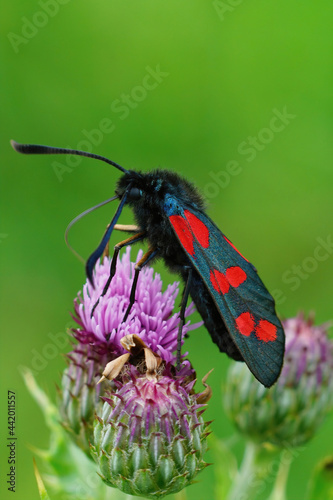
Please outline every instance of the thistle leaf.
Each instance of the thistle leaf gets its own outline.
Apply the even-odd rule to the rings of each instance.
[[[33,461],[34,471],[37,483],[38,489],[40,495],[40,499],[43,500],[50,500],[50,498],[48,495],[44,484],[38,469],[35,459],[33,457]]]

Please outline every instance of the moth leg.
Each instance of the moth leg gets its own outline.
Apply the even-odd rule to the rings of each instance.
[[[137,234],[138,233],[142,233],[142,231],[140,227],[135,225],[130,225],[116,224],[114,227],[114,229],[121,231],[127,232],[129,233],[133,233]],[[103,252],[102,257],[103,259],[106,255],[106,257],[109,257],[109,242],[108,242]],[[110,225],[110,223],[107,227],[107,230]]]
[[[134,278],[131,289],[130,296],[130,302],[125,313],[123,320],[123,323],[127,319],[133,305],[135,301],[135,295],[137,284],[139,274],[143,267],[147,265],[158,253],[158,249],[154,248],[150,248],[147,253],[143,255],[143,256],[135,266],[135,273]]]
[[[180,320],[178,329],[177,342],[177,369],[179,372],[181,365],[181,350],[182,330],[185,323],[185,315],[186,307],[189,295],[192,278],[192,268],[187,266],[188,275],[187,273],[187,278],[182,298],[181,305],[180,316],[179,314]]]
[[[140,227],[135,225],[130,225],[116,224],[114,227],[115,230],[118,230],[123,232],[134,233],[142,233],[142,231]],[[108,242],[103,252],[102,257],[103,259],[106,255],[106,257],[109,257],[109,242]],[[108,224],[107,229],[109,226]]]
[[[134,225],[130,225],[116,224],[114,227],[115,230],[117,230],[132,233],[137,233],[142,232],[141,228],[138,226]]]
[[[116,272],[116,267],[118,255],[121,249],[126,246],[131,245],[141,240],[145,237],[146,232],[140,232],[142,233],[137,233],[127,239],[122,241],[115,245],[114,250],[113,256],[111,261],[109,277],[103,289],[102,293],[94,305],[91,312],[91,317],[92,317],[101,297],[105,295],[110,285],[112,279]]]

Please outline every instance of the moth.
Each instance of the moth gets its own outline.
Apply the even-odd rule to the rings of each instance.
[[[105,162],[123,172],[115,187],[115,195],[108,201],[119,199],[119,205],[97,248],[86,261],[86,275],[93,285],[93,271],[96,263],[103,253],[115,228],[132,234],[117,244],[111,261],[110,274],[102,294],[106,293],[115,274],[119,251],[126,246],[147,240],[148,250],[136,265],[130,296],[130,302],[123,320],[127,318],[135,299],[136,286],[140,271],[154,259],[161,258],[169,270],[180,275],[185,284],[180,310],[180,319],[178,335],[177,362],[178,370],[181,363],[181,340],[188,297],[192,298],[213,341],[221,351],[237,361],[244,361],[253,374],[264,386],[269,387],[276,381],[282,368],[285,339],[283,327],[276,314],[274,300],[266,288],[253,265],[245,258],[207,215],[203,198],[191,182],[172,171],[157,169],[147,173],[133,170],[127,170],[113,161],[96,154],[75,150],[37,145],[24,145],[12,141],[13,148],[18,152],[26,154],[69,154],[94,158]],[[125,205],[131,207],[136,222],[135,226],[116,224]],[[93,316],[98,300],[91,312]]]

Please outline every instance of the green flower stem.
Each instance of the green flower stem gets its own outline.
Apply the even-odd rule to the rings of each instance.
[[[240,469],[234,480],[233,485],[228,493],[227,500],[257,500],[262,494],[266,499],[271,484],[274,479],[275,471],[274,463],[276,463],[278,455],[276,450],[270,449],[251,441],[247,441],[243,459]],[[281,500],[286,497],[278,497]],[[282,480],[281,487],[282,489]]]
[[[252,442],[248,441],[245,450],[241,467],[238,473],[235,478],[234,483],[228,495],[227,500],[237,500],[242,499],[248,490],[255,475],[256,468],[255,463],[258,452],[258,448],[256,444]]]
[[[286,493],[286,487],[290,468],[291,460],[285,460],[284,461],[282,457],[280,464],[275,483],[273,490],[268,500],[287,500]]]

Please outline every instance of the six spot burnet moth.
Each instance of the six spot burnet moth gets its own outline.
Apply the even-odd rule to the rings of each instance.
[[[118,208],[98,247],[89,258],[86,264],[87,277],[93,284],[93,268],[108,244],[113,228],[130,232],[131,236],[117,245],[111,263],[110,276],[101,295],[105,294],[116,271],[117,256],[121,248],[143,240],[148,240],[149,250],[136,265],[130,300],[124,319],[126,319],[134,302],[136,285],[140,270],[155,257],[161,257],[169,269],[181,275],[186,284],[181,305],[177,360],[178,370],[181,362],[180,346],[187,299],[191,296],[213,340],[222,351],[235,360],[244,361],[257,379],[268,388],[277,380],[281,370],[284,352],[284,331],[275,311],[274,301],[259,277],[255,268],[223,234],[206,214],[203,198],[191,183],[177,174],[166,170],[156,170],[146,173],[125,169],[116,163],[98,155],[74,150],[35,145],[24,145],[12,142],[15,151],[27,154],[69,154],[90,157],[107,162],[123,172],[115,190],[116,195],[108,201],[120,199]],[[132,208],[137,226],[125,226],[116,224],[125,203]],[[91,312],[92,316],[98,301]]]

